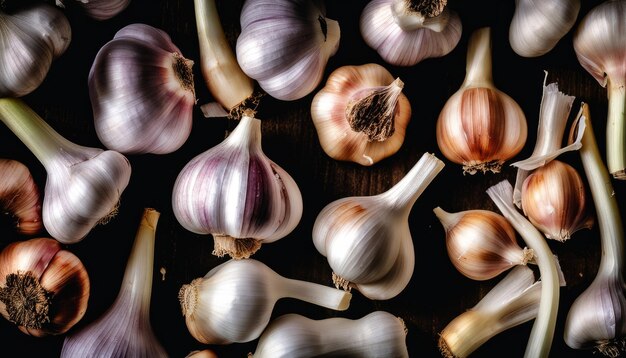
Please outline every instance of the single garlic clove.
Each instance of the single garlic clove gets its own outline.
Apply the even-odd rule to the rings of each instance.
[[[8,159],[0,159],[0,210],[6,214],[10,215],[18,232],[23,235],[31,235],[40,231],[42,227],[40,191],[33,179],[28,168],[20,162]]]

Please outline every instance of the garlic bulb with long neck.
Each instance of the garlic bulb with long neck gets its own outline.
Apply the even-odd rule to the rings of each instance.
[[[338,289],[300,280],[286,278],[278,274],[264,264],[253,259],[239,260],[231,259],[209,271],[205,276],[194,280],[189,284],[183,285],[179,292],[180,303],[187,327],[192,336],[200,342],[208,344],[227,344],[235,342],[247,342],[258,338],[269,322],[274,305],[280,298],[293,298],[335,310],[346,310],[349,305],[351,294]]]
[[[580,0],[516,0],[516,6],[514,15],[509,28],[509,41],[512,48],[518,55],[525,57],[537,57],[546,54],[555,47],[559,40],[567,34],[576,21],[580,8]]]
[[[6,215],[10,215],[17,232],[23,235],[31,235],[40,231],[42,227],[41,210],[41,199],[39,189],[27,167],[19,161],[8,159],[0,159],[0,211]]]
[[[212,234],[214,241],[214,254],[218,256],[228,255],[234,258],[247,258],[259,249],[262,243],[269,243],[282,238],[290,233],[300,221],[303,208],[301,192],[292,177],[264,154],[261,147],[261,121],[248,115],[243,116],[236,128],[223,142],[192,159],[180,172],[174,185],[172,197],[172,204],[175,217],[184,228],[197,234]]]
[[[384,311],[375,311],[361,318],[353,320],[339,317],[319,320],[313,320],[297,314],[287,314],[279,317],[272,321],[260,338],[255,352],[248,356],[252,358],[304,358],[328,356],[336,356],[370,358],[409,358],[406,342],[406,328],[402,319]]]
[[[112,18],[127,8],[131,0],[56,0],[56,6],[65,7],[67,2],[76,6],[80,6],[87,15],[92,18],[100,21]]]
[[[236,49],[237,61],[246,75],[258,81],[259,85],[267,94],[278,99],[288,101],[300,99],[313,91],[321,82],[328,59],[335,54],[339,46],[340,30],[338,22],[327,18],[322,0],[277,0],[273,1],[257,0],[246,0],[241,11],[241,32],[237,40]]]
[[[64,53],[71,41],[71,26],[63,12],[53,6],[40,2],[33,2],[20,9],[8,12],[9,1],[0,1],[0,50],[0,97],[21,97],[35,90],[44,80],[53,61]]]
[[[43,201],[42,216],[44,226],[51,236],[63,243],[75,243],[82,240],[93,228],[96,224],[107,222],[114,215],[122,194],[129,182],[131,173],[130,164],[126,157],[116,151],[80,146],[64,138],[51,127],[21,100],[9,98],[0,98],[0,121],[4,122],[13,132],[33,153],[46,169],[47,175]]]
[[[359,66],[344,66],[337,69],[330,74],[324,87],[314,96],[311,106],[311,116],[316,129],[321,146],[330,157],[337,160],[351,161],[367,166],[371,165],[397,152],[403,143],[407,126],[411,116],[411,107],[407,98],[402,92],[404,84],[399,78],[395,79],[385,68],[377,64],[371,63]]]
[[[72,332],[65,338],[60,356],[64,358],[101,357],[164,357],[168,356],[153,332],[150,323],[150,305],[152,285],[156,228],[160,214],[156,209],[146,208],[143,212],[126,267],[120,290],[114,302],[104,314],[96,320],[76,331]]]
[[[443,155],[453,162],[462,165],[464,173],[474,174],[480,170],[484,173],[488,171],[499,172],[503,163],[520,152],[526,142],[527,134],[526,118],[521,108],[511,97],[495,88],[492,78],[491,39],[491,28],[482,28],[475,31],[470,38],[468,46],[466,76],[461,88],[449,98],[441,111],[437,123],[437,143]]]
[[[459,42],[462,31],[462,25],[459,16],[448,8],[446,0],[372,0],[365,7],[360,18],[360,31],[365,42],[379,54],[386,63],[398,66],[412,66],[427,58],[441,57],[452,51]]]
[[[13,323],[24,333],[38,337],[64,334],[82,319],[87,309],[90,290],[90,283],[88,274],[80,259],[70,251],[63,249],[59,242],[50,238],[36,238],[17,242],[8,245],[0,253],[0,314]]]
[[[412,276],[415,262],[414,249],[408,223],[409,214],[417,199],[442,169],[445,164],[430,153],[425,153],[404,178],[384,193],[373,196],[347,197],[329,203],[318,215],[314,223],[312,236],[314,244],[319,253],[326,257],[330,266],[333,270],[333,280],[336,286],[346,289],[354,287],[367,297],[376,300],[385,300],[395,297],[405,288]]]

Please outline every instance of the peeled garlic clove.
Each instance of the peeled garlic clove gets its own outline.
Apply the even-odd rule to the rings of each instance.
[[[72,253],[63,249],[57,240],[49,238],[36,238],[25,241],[12,243],[4,248],[0,254],[0,314],[13,323],[24,333],[38,337],[63,334],[80,321],[86,312],[90,289],[90,284],[87,272],[79,258]]]
[[[182,146],[187,139],[191,130],[195,98],[192,67],[193,61],[186,59],[165,32],[145,24],[131,24],[119,30],[113,38],[99,50],[93,63],[89,75],[89,92],[94,115],[94,122],[97,135],[101,142],[108,148],[124,153],[140,154],[145,153],[163,154],[173,152]]]
[[[359,66],[342,66],[331,73],[324,87],[314,96],[311,106],[311,116],[317,131],[321,146],[330,157],[339,160],[352,161],[366,166],[371,165],[397,152],[404,141],[406,127],[410,121],[411,109],[408,99],[402,92],[404,84],[399,78],[395,80],[385,68],[377,64],[372,63]]]
[[[179,292],[180,303],[187,327],[192,336],[200,342],[208,344],[229,344],[235,342],[247,342],[258,338],[269,322],[274,305],[278,299],[290,297],[335,310],[346,310],[352,295],[344,291],[314,283],[282,277],[262,263],[253,259],[245,260],[230,260],[214,268],[203,277],[195,279],[189,284],[183,285]]]
[[[272,321],[260,338],[255,352],[250,357],[257,358],[303,358],[327,356],[336,356],[374,358],[396,358],[409,357],[406,342],[406,329],[403,320],[384,311],[375,311],[361,318],[354,320],[338,317],[319,320],[313,320],[297,314],[287,314],[279,317]]]
[[[261,147],[261,121],[245,114],[235,129],[223,142],[192,159],[179,173],[173,188],[172,203],[174,213],[178,221],[185,229],[198,234],[212,234],[214,241],[214,255],[221,256],[227,254],[234,258],[246,258],[258,250],[262,243],[269,243],[282,238],[290,233],[300,221],[303,209],[301,193],[292,177],[264,154]]]
[[[25,235],[29,235],[34,234],[40,231],[42,227],[41,210],[41,199],[39,189],[33,179],[28,168],[23,164],[17,161],[8,159],[0,159],[0,209],[3,213],[11,215],[18,233]]]
[[[96,20],[106,20],[115,16],[124,10],[129,4],[131,0],[55,0],[58,6],[64,7],[66,3],[73,3],[71,4],[81,6],[87,15]]]
[[[552,160],[547,164],[533,171],[526,179],[522,187],[521,203],[524,213],[535,226],[544,233],[547,238],[563,242],[568,240],[573,233],[584,228],[591,228],[594,221],[587,209],[587,201],[584,184],[579,174],[572,166],[557,160]]]
[[[508,221],[503,216],[489,210],[469,210],[453,213],[449,213],[438,207],[433,210],[446,231],[446,245],[449,258],[458,271],[467,277],[476,280],[488,280],[517,265],[525,265],[533,258],[533,251],[526,248],[522,249],[517,243],[516,232]]]
[[[237,60],[245,74],[256,80],[264,91],[271,96],[284,101],[297,100],[311,93],[321,82],[328,59],[337,52],[340,36],[340,29],[337,21],[326,18],[322,1],[304,0],[277,0],[273,1],[257,0],[246,0],[241,11],[241,32],[237,40],[236,49]]]

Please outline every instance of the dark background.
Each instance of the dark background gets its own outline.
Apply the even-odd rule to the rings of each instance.
[[[424,152],[433,152],[447,165],[419,199],[408,218],[417,257],[412,281],[400,295],[387,301],[371,301],[355,290],[349,310],[337,312],[292,299],[278,300],[272,317],[287,313],[298,313],[314,319],[341,317],[356,319],[376,310],[384,310],[403,318],[408,327],[407,344],[411,357],[438,357],[437,334],[455,317],[478,302],[505,274],[481,283],[462,276],[450,263],[445,247],[443,229],[431,210],[438,205],[450,212],[472,209],[497,210],[484,191],[505,178],[514,183],[515,171],[507,165],[501,174],[462,175],[461,168],[443,157],[436,144],[435,121],[446,100],[457,90],[463,81],[468,37],[477,27],[492,26],[493,42],[493,76],[496,87],[513,97],[527,114],[528,138],[523,151],[514,160],[528,158],[534,146],[545,69],[549,72],[548,82],[558,81],[561,91],[577,97],[571,118],[577,113],[581,100],[590,104],[596,136],[603,154],[607,99],[605,90],[578,64],[572,46],[572,32],[565,36],[551,52],[538,58],[522,58],[510,50],[507,31],[514,11],[514,0],[449,0],[449,7],[460,14],[464,32],[458,46],[446,57],[425,60],[415,66],[402,68],[385,64],[362,40],[357,21],[367,1],[326,1],[327,17],[339,21],[342,36],[337,54],[329,59],[323,82],[331,71],[343,65],[358,65],[370,62],[382,64],[395,76],[402,78],[413,112],[404,144],[397,154],[371,167],[334,161],[323,153],[309,114],[311,100],[317,90],[298,101],[286,102],[264,96],[257,115],[262,121],[264,153],[290,173],[299,185],[305,202],[302,220],[291,234],[275,243],[266,245],[253,256],[283,276],[332,285],[330,269],[324,257],[315,250],[310,237],[315,216],[327,203],[345,196],[380,194],[402,178]],[[182,357],[196,349],[211,348],[222,357],[244,357],[255,350],[257,342],[209,347],[198,342],[188,333],[177,299],[179,288],[227,259],[212,256],[213,238],[188,232],[178,224],[171,210],[171,191],[178,172],[194,156],[219,143],[237,123],[223,118],[205,119],[196,106],[192,134],[182,148],[168,155],[128,155],[133,171],[130,182],[121,199],[119,213],[108,225],[96,227],[82,242],[66,247],[81,258],[89,273],[92,287],[87,314],[73,329],[78,329],[99,317],[115,299],[143,209],[151,206],[162,213],[157,228],[151,308],[151,321],[154,332],[171,357]],[[22,99],[67,139],[82,145],[101,147],[94,129],[86,78],[96,53],[124,25],[141,22],[165,30],[187,58],[200,62],[192,0],[132,0],[128,8],[113,19],[101,22],[90,19],[74,7],[65,10],[74,32],[71,46],[53,64],[42,86]],[[600,256],[599,235],[596,227],[575,233],[567,243],[549,242],[563,269],[568,286],[561,289],[560,305],[551,357],[591,357],[591,351],[573,351],[562,340],[564,321],[571,302],[587,287],[595,275]],[[0,318],[0,339],[5,357],[10,349],[22,356],[58,357],[64,337],[32,338],[21,333],[9,322]],[[532,321],[498,335],[479,348],[473,356],[523,356]],[[27,165],[41,189],[47,177],[42,165],[5,126],[0,126],[0,157],[16,159]],[[238,18],[243,1],[217,1],[222,23],[232,45],[240,31]],[[196,63],[194,67],[198,105],[212,100]],[[613,182],[622,213],[626,212],[626,182]],[[568,153],[559,158],[577,168],[584,177],[578,153]],[[13,241],[25,239],[4,228],[0,248]],[[583,1],[577,23],[599,0]],[[163,266],[167,272],[163,281],[159,269]]]

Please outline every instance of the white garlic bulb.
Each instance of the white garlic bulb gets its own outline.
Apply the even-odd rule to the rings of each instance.
[[[330,266],[333,270],[333,280],[337,286],[346,289],[355,287],[365,296],[371,299],[382,300],[393,298],[405,288],[413,273],[415,257],[408,221],[409,214],[416,200],[445,165],[431,153],[425,153],[404,178],[387,191],[376,196],[347,197],[331,202],[318,214],[313,227],[313,241],[317,250],[326,257]]]
[[[266,93],[278,99],[287,101],[300,99],[313,91],[321,82],[328,59],[337,52],[340,36],[340,30],[338,22],[325,17],[325,10],[321,0],[246,0],[241,11],[241,33],[237,40],[236,49],[237,60],[245,74],[256,80]]]
[[[372,0],[365,7],[360,18],[360,30],[363,38],[370,47],[376,50],[383,60],[390,64],[400,66],[412,66],[426,58],[441,57],[452,51],[459,42],[462,31],[462,25],[459,16],[454,12],[448,9],[446,0],[417,1],[407,0]]]
[[[67,2],[73,5],[81,6],[87,15],[96,20],[106,20],[115,16],[127,8],[131,0],[56,0],[56,6],[65,7]]]
[[[537,57],[545,54],[554,48],[560,39],[567,34],[576,21],[580,8],[580,0],[516,0],[516,6],[509,30],[509,41],[512,48],[518,55],[525,57]]]
[[[328,155],[334,159],[352,161],[365,166],[371,165],[397,152],[403,143],[407,126],[411,116],[411,107],[407,98],[402,92],[404,84],[399,78],[394,80],[393,76],[383,67],[377,64],[371,63],[359,66],[344,66],[337,69],[330,74],[324,87],[314,96],[311,106],[311,116],[316,129],[321,146]]]
[[[212,234],[214,241],[214,255],[221,256],[227,254],[234,258],[246,258],[258,250],[262,243],[269,243],[282,238],[290,233],[300,221],[303,208],[301,192],[292,177],[264,154],[261,147],[261,121],[245,114],[235,129],[223,142],[192,159],[179,173],[173,188],[172,203],[174,213],[179,223],[189,231],[200,234]]]
[[[5,12],[3,0],[0,5],[0,65],[0,97],[21,97],[35,90],[42,82],[46,76],[53,60],[63,54],[71,42],[71,29],[69,21],[59,9],[42,2],[33,3],[23,8],[10,13]]]
[[[344,310],[348,308],[351,296],[348,292],[310,282],[286,278],[278,274],[264,264],[253,259],[239,260],[231,259],[208,272],[204,277],[198,278],[181,287],[179,294],[180,303],[187,327],[192,336],[200,342],[208,344],[227,344],[235,342],[247,342],[258,338],[269,322],[274,305],[278,299],[290,297],[335,310]]]
[[[255,352],[250,356],[254,358],[307,358],[327,356],[335,356],[369,358],[409,358],[406,342],[406,328],[402,319],[384,311],[375,311],[361,318],[354,320],[343,318],[331,318],[319,320],[313,320],[297,314],[287,314],[274,319],[261,336]]]
[[[114,38],[102,47],[98,52],[90,70],[88,82],[96,132],[100,140],[106,147],[120,152],[137,154],[146,153],[163,154],[173,152],[182,146],[187,139],[191,131],[195,98],[192,67],[193,62],[183,57],[180,51],[165,32],[148,25],[135,23],[126,26],[115,34]]]

